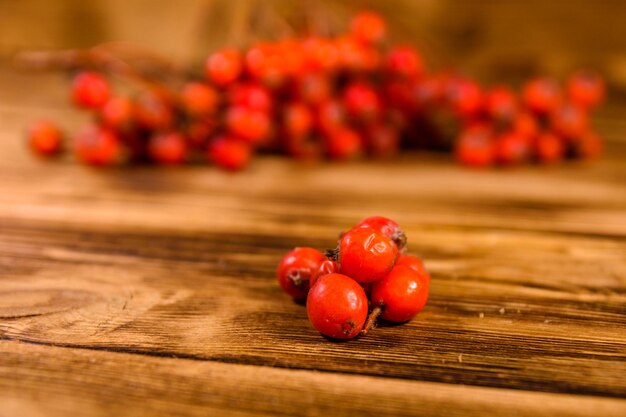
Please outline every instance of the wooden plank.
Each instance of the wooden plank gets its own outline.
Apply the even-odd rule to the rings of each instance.
[[[110,231],[60,225],[4,223],[0,250],[5,261],[0,298],[0,334],[4,338],[59,345],[285,367],[391,376],[400,378],[546,391],[626,396],[626,355],[625,316],[626,242],[609,237],[580,237],[486,230],[408,229],[409,236],[422,236],[412,247],[424,254],[434,275],[430,304],[416,320],[404,326],[383,327],[364,338],[346,343],[332,343],[320,337],[308,323],[303,307],[289,302],[275,283],[274,268],[283,251],[293,245],[293,235],[178,232],[174,234],[118,230]],[[318,246],[333,243],[313,233],[296,239],[299,244]]]
[[[160,416],[164,415],[193,416],[220,415],[239,416],[278,415],[316,416],[330,415],[337,416],[371,415],[376,416],[442,416],[509,415],[534,417],[547,416],[585,416],[589,415],[620,416],[626,412],[626,400],[486,388],[397,380],[387,378],[345,375],[329,372],[313,372],[180,359],[160,358],[137,355],[51,347],[4,341],[0,343],[0,416],[104,416],[113,415],[136,416]]]

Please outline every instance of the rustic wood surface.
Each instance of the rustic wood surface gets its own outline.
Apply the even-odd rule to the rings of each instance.
[[[326,164],[310,167],[271,157],[261,158],[246,172],[234,175],[201,166],[167,170],[149,168],[93,170],[76,165],[71,159],[50,163],[32,158],[24,148],[20,130],[28,120],[46,115],[77,127],[83,120],[66,106],[63,86],[58,77],[28,78],[3,73],[0,94],[0,270],[0,416],[137,415],[518,415],[626,415],[626,126],[611,107],[597,118],[609,142],[608,156],[599,163],[474,172],[463,169],[442,158],[414,154],[392,163]],[[410,250],[423,256],[434,277],[428,307],[406,326],[381,326],[366,337],[342,343],[326,341],[308,323],[304,307],[290,301],[277,286],[273,272],[281,254],[295,245],[331,248],[338,232],[372,213],[396,218],[408,233]]]

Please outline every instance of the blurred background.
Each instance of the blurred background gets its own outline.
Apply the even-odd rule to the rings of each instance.
[[[544,73],[561,76],[578,67],[592,67],[601,71],[607,78],[614,99],[625,95],[626,89],[626,2],[621,0],[568,0],[552,1],[530,0],[389,0],[385,1],[275,0],[53,0],[0,0],[0,57],[6,58],[23,49],[88,47],[104,41],[131,41],[187,65],[198,63],[212,50],[225,44],[244,45],[258,38],[278,38],[311,23],[330,33],[344,28],[350,14],[359,9],[368,8],[381,12],[389,21],[393,41],[406,41],[417,45],[431,68],[456,67],[485,82],[503,81],[516,83],[533,74]]]

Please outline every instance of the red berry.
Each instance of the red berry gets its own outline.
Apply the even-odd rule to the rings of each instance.
[[[495,156],[498,163],[505,165],[519,164],[527,160],[530,153],[530,140],[519,133],[513,132],[506,132],[495,139]]]
[[[326,147],[328,154],[332,159],[343,160],[354,158],[360,155],[363,147],[361,138],[357,131],[347,128],[339,128],[330,132],[329,132],[325,138],[326,143]]]
[[[280,49],[276,44],[262,43],[250,48],[246,54],[245,59],[246,68],[249,74],[255,79],[262,82],[267,86],[271,88],[276,88],[282,85],[285,79],[283,56],[279,50]]]
[[[119,132],[128,132],[134,128],[136,122],[135,105],[133,101],[127,97],[119,96],[110,98],[102,108],[101,107],[100,116],[101,120],[104,125]]]
[[[283,112],[283,123],[285,132],[291,136],[302,136],[309,133],[313,124],[313,114],[309,107],[302,103],[294,102],[285,105]]]
[[[186,141],[184,136],[177,132],[169,132],[165,133],[157,134],[151,137],[148,146],[148,151],[152,160],[158,163],[166,165],[177,165],[184,162],[187,156],[188,150]]]
[[[344,92],[344,101],[346,108],[352,117],[364,120],[369,120],[373,119],[379,114],[381,106],[380,99],[375,88],[369,84],[357,82],[347,86]]]
[[[321,70],[331,72],[335,70],[339,64],[340,58],[338,48],[334,40],[311,36],[304,40],[301,46],[302,46],[308,67],[313,70]]]
[[[359,282],[372,282],[383,278],[392,268],[398,255],[398,248],[394,242],[384,234],[372,228],[354,228],[344,234],[340,240],[337,254],[337,258],[341,268],[341,273],[349,276]]]
[[[485,103],[486,111],[491,117],[497,120],[510,121],[516,115],[518,106],[517,99],[513,91],[509,87],[503,86],[497,86],[486,92]]]
[[[165,98],[154,92],[147,92],[138,97],[136,104],[136,114],[139,124],[146,129],[155,130],[165,130],[171,128],[174,123],[174,113],[170,103]]]
[[[254,110],[265,112],[271,112],[273,105],[273,100],[271,95],[267,88],[255,83],[248,83],[246,84],[235,85],[229,92],[229,99],[231,104],[235,106],[242,106]]]
[[[326,259],[322,253],[315,249],[307,247],[299,247],[287,253],[280,262],[277,271],[277,275],[279,283],[283,290],[293,298],[297,300],[302,300],[306,298],[309,290],[309,282],[318,270],[320,266]]]
[[[537,78],[528,82],[524,85],[522,95],[524,103],[531,111],[541,114],[545,114],[549,113],[557,108],[561,101],[561,92],[559,84],[554,80],[550,78]]]
[[[241,106],[235,106],[228,109],[226,116],[226,123],[230,132],[252,144],[260,144],[270,135],[271,129],[271,121],[268,115],[264,112],[255,110]]]
[[[382,216],[371,216],[360,221],[355,227],[356,228],[372,229],[383,234],[392,240],[401,251],[406,246],[407,240],[405,234],[397,222]]]
[[[318,127],[322,132],[327,133],[341,128],[345,125],[346,117],[345,109],[341,102],[332,99],[323,102],[317,109],[316,113]]]
[[[247,166],[251,158],[252,150],[249,143],[235,137],[229,136],[221,136],[212,141],[208,149],[208,155],[210,160],[220,167],[230,170],[240,170]]]
[[[394,322],[405,322],[411,319],[423,309],[428,299],[428,290],[429,286],[425,275],[421,275],[410,267],[403,265],[398,265],[393,268],[384,278],[372,284],[371,295],[372,305],[377,306],[382,308],[381,317],[386,320]]]
[[[362,11],[354,16],[351,22],[350,28],[352,36],[362,43],[373,43],[381,41],[386,35],[387,30],[385,21],[378,13],[367,11]]]
[[[191,121],[187,126],[185,130],[185,135],[191,147],[203,149],[206,145],[211,136],[215,132],[216,126],[216,120],[205,118],[203,119]]]
[[[517,114],[513,120],[512,125],[512,130],[521,135],[529,139],[534,139],[539,133],[539,124],[536,116],[529,112],[525,111]]]
[[[593,72],[584,71],[580,71],[571,75],[567,83],[567,88],[569,96],[573,103],[584,108],[592,108],[598,105],[605,99],[606,89],[604,81],[600,75]]]
[[[104,76],[96,72],[86,71],[78,74],[74,79],[72,85],[72,97],[75,104],[80,107],[94,109],[102,107],[107,101],[110,95],[110,87],[108,81]]]
[[[474,81],[462,78],[453,78],[448,81],[446,89],[446,95],[449,103],[453,110],[461,116],[461,117],[470,118],[475,116],[483,110],[484,104],[484,95],[478,84]]]
[[[74,144],[75,148],[75,152],[78,159],[90,165],[100,166],[111,165],[119,161],[121,153],[121,145],[119,137],[111,130],[98,126],[90,126],[77,134]]]
[[[494,161],[495,151],[493,140],[493,132],[487,125],[476,125],[466,128],[460,135],[455,145],[455,152],[457,160],[463,164],[468,166],[479,167],[491,165]]]
[[[571,105],[565,105],[557,108],[551,115],[551,124],[553,129],[558,133],[565,137],[570,138],[576,137],[582,134],[588,130],[589,120],[587,112],[579,107]]]
[[[180,97],[181,106],[187,114],[193,117],[203,117],[213,114],[217,109],[219,102],[219,97],[217,91],[207,84],[200,82],[189,82],[183,86]]]
[[[320,277],[326,275],[333,273],[339,273],[340,269],[338,264],[334,260],[325,259],[319,266],[313,274],[310,279],[310,287],[312,288]]]
[[[63,135],[57,125],[51,122],[45,120],[41,120],[34,123],[28,128],[27,137],[31,150],[37,154],[43,156],[50,156],[58,154],[62,151],[63,145]]]
[[[402,265],[412,269],[417,273],[422,276],[422,281],[429,287],[431,278],[429,273],[426,269],[424,265],[423,260],[413,255],[401,255],[394,266],[398,266]]]
[[[548,164],[556,162],[562,159],[564,155],[565,149],[562,139],[553,133],[545,132],[536,137],[533,143],[535,156],[539,162]]]
[[[367,316],[368,304],[367,297],[363,289],[359,284],[349,277],[341,274],[334,273],[320,277],[313,288],[309,292],[306,304],[308,317],[315,328],[322,334],[332,338],[345,339],[356,337],[363,327]]]
[[[296,79],[296,87],[299,98],[300,98],[307,103],[314,105],[319,104],[328,99],[331,95],[331,85],[328,76],[321,73],[315,73],[311,72],[303,75]]]
[[[415,48],[408,46],[395,46],[388,53],[386,61],[386,69],[392,74],[407,78],[415,77],[421,75],[423,71],[423,65],[422,60]]]
[[[210,55],[206,62],[205,69],[207,78],[214,82],[216,84],[222,86],[229,84],[235,81],[240,77],[242,70],[242,58],[240,53],[235,49],[225,48]]]

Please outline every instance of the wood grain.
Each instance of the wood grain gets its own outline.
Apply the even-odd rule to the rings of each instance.
[[[39,346],[4,341],[0,346],[0,416],[63,416],[72,415],[95,416],[121,415],[130,416],[161,415],[194,416],[219,415],[245,416],[276,415],[320,416],[327,415],[426,416],[432,415],[461,416],[485,414],[538,417],[545,416],[584,416],[588,415],[621,416],[626,412],[626,400],[530,392],[399,380],[361,376],[279,369],[248,365],[240,365],[167,358],[140,357],[136,355]],[[74,373],[62,373],[60,369],[73,369]]]
[[[0,160],[0,383],[0,415],[137,415],[260,414],[481,415],[497,413],[519,415],[621,415],[624,411],[626,360],[626,126],[608,116],[604,128],[611,136],[607,158],[598,164],[476,172],[464,170],[437,156],[411,155],[392,163],[326,164],[310,167],[270,157],[260,158],[249,171],[236,176],[200,166],[169,170],[144,168],[97,171],[75,165],[70,159],[51,164],[29,157],[21,142],[20,131],[27,120],[49,111],[7,89],[11,105],[0,106],[0,154],[10,156]],[[289,301],[275,283],[274,268],[282,253],[294,246],[333,247],[338,232],[371,213],[397,218],[408,234],[410,250],[423,256],[433,276],[429,306],[413,321],[403,326],[381,326],[365,338],[342,343],[326,341],[308,324],[304,307]],[[55,112],[72,126],[81,122],[62,106]],[[61,89],[50,89],[49,103],[61,102]]]

